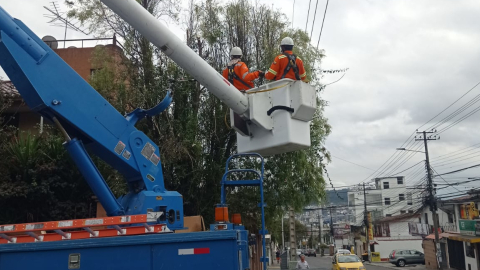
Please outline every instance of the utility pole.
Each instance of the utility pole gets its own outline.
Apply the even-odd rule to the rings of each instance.
[[[311,222],[310,226],[311,224],[311,232],[310,236],[311,242],[311,247],[313,250],[313,225]],[[308,246],[308,243],[307,244]]]
[[[318,213],[319,230],[319,243],[321,247],[322,241],[322,230],[323,224],[321,223],[323,223],[321,219],[321,209],[318,209],[319,212]]]
[[[364,202],[364,220],[366,236],[367,252],[368,256],[368,260],[370,263],[371,259],[370,243],[369,234],[369,225],[368,216],[367,203],[366,194],[365,183],[363,183]]]
[[[424,131],[422,132],[416,132],[422,134],[421,138],[415,138],[416,141],[420,141],[423,140],[424,144],[426,159],[426,166],[428,181],[427,187],[429,192],[428,197],[429,195],[428,201],[430,205],[430,211],[432,212],[432,216],[434,224],[435,243],[438,269],[442,270],[442,265],[441,263],[442,257],[439,239],[438,226],[439,228],[437,213],[436,214],[437,206],[436,199],[433,188],[433,182],[429,159],[427,140],[437,140],[437,137],[435,136],[432,137],[431,135],[427,137],[427,134],[435,133],[437,131],[432,131],[428,132]]]
[[[330,206],[330,219],[331,217],[330,224],[330,231],[332,243],[335,249],[335,240],[334,236],[333,223],[332,208]]]
[[[281,223],[282,227],[282,249],[285,250],[286,250],[285,248],[284,233],[284,213],[282,213]]]
[[[290,237],[290,258],[291,262],[293,262],[297,261],[296,248],[297,243],[296,242],[295,220],[295,216],[293,208],[290,208],[289,211]]]

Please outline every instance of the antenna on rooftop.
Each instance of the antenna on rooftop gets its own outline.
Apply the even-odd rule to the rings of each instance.
[[[88,35],[84,30],[80,28],[81,27],[74,24],[78,23],[75,20],[71,19],[69,20],[66,14],[66,12],[62,12],[60,8],[60,5],[56,2],[51,2],[51,7],[44,6],[45,9],[51,13],[43,15],[51,20],[47,22],[54,26],[63,27],[65,28],[64,41],[64,48],[66,47],[65,43],[67,33],[67,29],[71,29],[75,31],[80,32],[86,35]],[[71,3],[72,2],[64,1],[67,3]]]

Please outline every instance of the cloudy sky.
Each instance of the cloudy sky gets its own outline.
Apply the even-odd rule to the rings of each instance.
[[[334,157],[327,169],[335,187],[353,185],[377,176],[387,176],[406,170],[399,174],[407,177],[406,184],[412,184],[423,178],[422,164],[414,165],[426,158],[423,153],[395,151],[399,147],[423,151],[423,145],[410,137],[417,128],[422,131],[433,126],[439,131],[478,108],[475,97],[480,93],[480,85],[430,122],[425,123],[442,111],[480,82],[480,1],[476,0],[355,0],[331,0],[328,5],[320,46],[327,54],[322,66],[324,70],[350,68],[343,79],[326,87],[322,97],[330,103],[325,112],[333,129],[325,145]],[[428,142],[433,166],[436,172],[445,173],[480,163],[480,145],[479,114],[473,114],[440,134],[441,140]],[[13,16],[20,19],[41,37],[48,34],[63,39],[63,29],[48,25],[43,6],[49,6],[51,1],[41,0],[0,0],[0,5]],[[273,2],[274,7],[284,12],[295,28],[305,29],[309,3],[311,7],[307,30],[311,31],[317,0],[282,0]],[[434,180],[441,184],[465,181],[467,177],[480,176],[480,170],[467,170],[461,173],[445,175],[443,180],[438,177]],[[316,46],[327,0],[319,0],[311,43]],[[338,80],[342,74],[331,74],[324,76],[323,83],[327,84]],[[86,38],[81,34],[69,31],[66,38]],[[467,187],[480,186],[476,181],[457,188],[462,191]],[[458,114],[451,114],[466,104],[470,106]],[[442,191],[458,192],[450,187]],[[439,122],[450,114],[454,117]],[[272,1],[259,0],[270,5]],[[1,71],[0,76],[6,77]]]

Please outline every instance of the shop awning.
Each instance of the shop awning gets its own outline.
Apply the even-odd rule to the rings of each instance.
[[[439,236],[440,239],[445,238],[449,238],[453,236],[460,236],[460,235],[455,233],[451,233],[443,232],[445,233],[440,233]],[[435,238],[435,234],[431,234],[427,236],[426,235],[425,239],[430,239],[434,240]]]
[[[460,235],[457,235],[453,236],[449,236],[448,239],[459,241],[467,242],[472,243],[480,243],[480,236],[474,236]]]

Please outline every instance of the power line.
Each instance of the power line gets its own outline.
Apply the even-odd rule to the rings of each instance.
[[[480,82],[478,82],[475,86],[470,89],[464,94],[448,106],[443,110],[433,117],[420,127],[417,129],[419,129],[438,116],[444,112],[459,101],[461,99],[469,93],[474,89],[480,84]],[[427,130],[431,129],[437,125],[435,123],[432,127],[427,129]],[[438,121],[437,124],[439,123]]]
[[[440,134],[446,131],[452,127],[463,121],[471,116],[477,112],[480,111],[480,105],[473,110],[454,122],[450,124],[446,127],[440,130],[437,134]],[[476,101],[480,101],[480,97],[479,96],[479,100]]]
[[[480,148],[480,146],[479,146],[476,145],[480,145],[480,143],[478,143],[473,145],[472,145],[462,149],[447,153],[439,156],[433,159],[436,160],[442,159],[446,158],[457,155],[458,154],[451,155],[454,153],[459,152],[461,151],[462,153],[465,152],[472,151],[473,149],[468,149],[476,146],[478,147],[473,148]],[[459,154],[461,153],[457,153]],[[467,151],[464,151],[465,150]],[[447,157],[444,157],[445,156]]]
[[[359,183],[360,184],[364,182],[371,177],[378,171],[388,162],[393,158],[394,155],[398,153],[398,150],[392,154],[377,170],[368,176]],[[416,132],[413,132],[402,145],[402,147],[406,144],[415,133]]]
[[[292,17],[292,28],[293,30],[294,18],[294,12],[295,4],[295,0],[294,0],[293,4]]]
[[[398,169],[409,160],[419,152],[409,151],[404,151],[410,153],[406,155],[405,160],[401,161],[396,167],[387,172],[384,173],[387,175],[391,175],[393,171],[397,170]],[[415,151],[419,150],[421,147],[421,145],[415,150]]]
[[[475,152],[464,156],[461,156],[465,158],[456,158],[448,160],[446,160],[436,163],[433,164],[438,167],[448,165],[470,159],[480,156],[479,152]],[[478,154],[470,157],[466,157],[472,155],[474,154]]]
[[[307,29],[309,17],[309,15],[311,4],[311,0],[309,2],[308,12],[307,15],[307,19],[305,28],[305,32],[307,33]]]
[[[471,166],[457,170],[445,173],[435,175],[433,176],[438,176],[442,175],[451,174],[466,170],[478,167],[480,167],[480,164],[476,164],[476,165]]]
[[[322,30],[323,32],[323,27],[325,19],[328,6],[328,4],[329,0],[327,0],[326,6],[323,19],[322,22],[321,28],[317,44],[317,48],[316,46],[317,50],[318,50],[319,43],[321,38]]]
[[[452,186],[452,187],[458,191],[461,191],[459,190],[455,187],[449,183],[440,175],[438,175],[438,173],[433,167],[429,167],[444,181],[444,182]]]
[[[318,4],[318,0],[316,1],[316,5],[315,10],[314,17],[311,30],[310,39],[311,41],[312,37],[313,30],[315,23],[316,15]]]
[[[370,170],[374,171],[376,170],[360,165],[355,163],[341,158],[333,155],[331,155],[331,156],[341,160],[345,162],[350,163],[357,166]]]
[[[421,160],[421,161],[404,170],[396,173],[390,174],[393,176],[397,175],[406,171],[414,167],[423,162],[425,162],[425,160]]]
[[[327,170],[325,166],[323,167],[328,179],[329,179],[329,181],[335,193],[339,199],[344,200],[338,193],[333,185],[331,178],[330,178]]]

